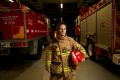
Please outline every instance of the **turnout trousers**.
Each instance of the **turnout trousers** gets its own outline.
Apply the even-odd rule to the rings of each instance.
[[[76,80],[75,73],[74,72],[70,72],[72,73],[65,74],[65,78],[61,75],[52,75],[54,74],[50,75],[50,80]]]

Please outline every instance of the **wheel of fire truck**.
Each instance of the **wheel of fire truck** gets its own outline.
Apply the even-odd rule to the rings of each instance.
[[[93,39],[89,38],[87,40],[87,54],[89,55],[90,59],[95,60],[96,60],[96,58],[95,49],[93,48],[95,48]]]
[[[42,54],[42,44],[40,40],[34,40],[30,42],[29,45],[30,53],[29,51],[30,55],[36,56],[35,57],[35,59],[40,59]]]
[[[93,55],[93,46],[94,45],[90,44],[88,46],[88,53],[90,57]]]

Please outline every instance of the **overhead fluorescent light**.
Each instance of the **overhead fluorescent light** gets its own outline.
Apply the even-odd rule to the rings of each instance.
[[[61,2],[60,7],[63,8],[63,4]]]
[[[63,21],[63,18],[61,16],[61,21]]]
[[[15,2],[13,0],[9,0],[11,2]]]

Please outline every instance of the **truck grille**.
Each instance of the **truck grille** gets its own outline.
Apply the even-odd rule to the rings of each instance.
[[[0,48],[0,55],[9,55],[10,53],[9,54],[9,49],[7,48]]]

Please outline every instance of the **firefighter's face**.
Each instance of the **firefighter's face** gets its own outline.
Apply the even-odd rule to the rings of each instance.
[[[66,34],[66,25],[62,24],[61,24],[58,30],[58,34],[62,36],[65,36]]]

